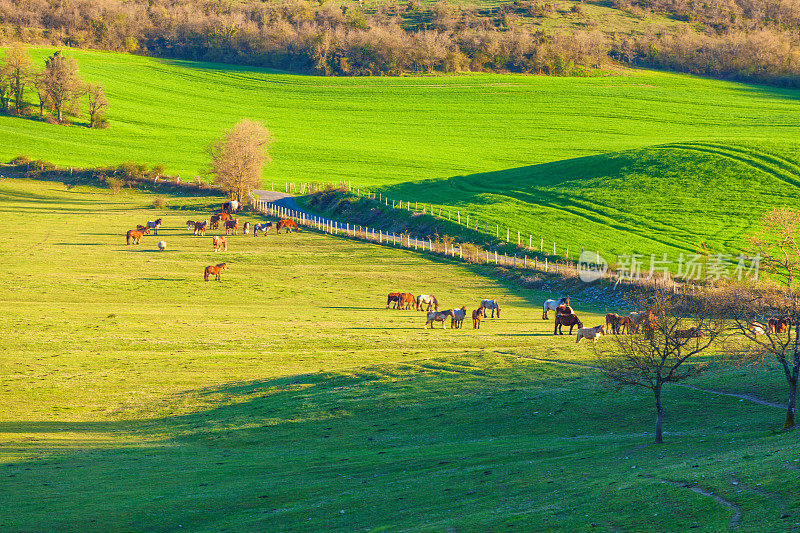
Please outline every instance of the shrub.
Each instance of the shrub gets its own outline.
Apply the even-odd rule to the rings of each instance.
[[[154,208],[163,208],[167,206],[167,201],[166,199],[162,197],[158,197],[153,201],[152,206]]]
[[[125,181],[119,178],[113,177],[107,177],[105,180],[106,185],[108,186],[112,193],[112,194],[116,194],[120,192],[124,185]]]
[[[15,158],[11,160],[11,164],[19,166],[28,164],[31,160],[27,155],[23,154],[16,156]]]

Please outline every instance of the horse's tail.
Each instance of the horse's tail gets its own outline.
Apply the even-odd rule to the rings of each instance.
[[[209,279],[209,270],[206,266],[206,268],[204,272],[204,281],[208,281]]]
[[[421,302],[422,298],[420,294],[416,299],[416,310],[419,310],[421,305]]]
[[[434,308],[437,312],[439,306],[438,301],[435,296],[431,295],[431,299],[432,299],[434,306]]]
[[[126,235],[126,244],[129,245],[130,245],[131,236],[129,231]]]

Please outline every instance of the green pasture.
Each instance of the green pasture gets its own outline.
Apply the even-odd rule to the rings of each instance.
[[[169,197],[166,209],[151,208],[155,195],[128,190],[114,196],[106,189],[2,178],[0,188],[0,248],[6,252],[0,282],[5,341],[0,364],[0,529],[14,531],[418,530],[720,531],[738,525],[738,531],[791,531],[800,526],[797,433],[777,433],[784,412],[728,397],[674,387],[667,391],[666,445],[652,447],[652,400],[640,391],[616,391],[604,384],[592,369],[570,363],[593,364],[592,349],[569,336],[555,337],[539,312],[544,295],[498,281],[494,271],[306,231],[293,235],[231,236],[228,253],[212,253],[210,235],[197,238],[186,231],[184,220],[205,218],[219,199]],[[480,330],[422,330],[422,312],[385,310],[385,293],[398,290],[435,293],[445,307],[465,305],[473,309],[481,297],[497,297],[503,305],[502,319],[487,319]],[[731,369],[706,375],[700,385],[780,400],[783,387],[778,374]],[[147,235],[139,246],[125,246],[124,231],[159,216],[165,221],[158,237]],[[202,282],[203,266],[227,261],[222,283]],[[586,324],[600,323],[603,310],[574,302]],[[684,487],[682,483],[716,494],[736,509]],[[164,239],[169,249],[157,252],[156,241]]]

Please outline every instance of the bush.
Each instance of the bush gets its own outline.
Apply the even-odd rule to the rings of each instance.
[[[23,165],[27,165],[31,160],[27,155],[23,154],[16,156],[15,158],[11,160],[11,164],[19,166]]]
[[[116,194],[120,192],[124,185],[125,181],[119,178],[113,177],[107,177],[105,180],[106,185],[108,186],[112,193],[112,194]]]
[[[154,208],[163,208],[167,206],[167,201],[166,199],[162,197],[158,197],[153,201],[152,206]]]

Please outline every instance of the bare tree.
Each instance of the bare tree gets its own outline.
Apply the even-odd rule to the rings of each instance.
[[[34,86],[37,93],[40,119],[44,117],[44,110],[47,105],[48,101],[45,71],[41,70],[34,74]]]
[[[241,203],[252,189],[260,186],[263,166],[271,160],[267,150],[272,141],[272,137],[269,131],[259,122],[243,119],[210,145],[211,165],[210,173],[214,176],[214,182],[222,187],[233,198]]]
[[[98,83],[89,83],[86,87],[88,98],[88,105],[89,127],[96,128],[105,121],[105,112],[108,106],[108,101],[105,95],[104,90],[102,85]]]
[[[800,270],[800,212],[787,209],[776,209],[762,216],[760,229],[749,239],[752,246],[759,254],[760,264],[779,281],[777,286],[768,279],[757,287],[738,286],[726,300],[733,313],[735,326],[750,342],[729,352],[741,363],[762,362],[772,357],[779,363],[788,386],[787,410],[783,428],[788,429],[796,427],[795,411],[798,381],[800,377],[800,324],[800,295],[794,286]]]
[[[16,115],[21,115],[25,106],[24,98],[26,89],[28,85],[32,80],[34,70],[33,65],[24,47],[18,43],[11,46],[8,50],[2,66],[3,75],[8,81],[10,88],[11,95],[14,99],[15,111]]]
[[[78,62],[73,58],[68,58],[58,51],[46,60],[43,75],[43,82],[47,103],[53,110],[59,123],[63,122],[63,113],[72,106],[76,99],[85,94],[85,85],[78,74]]]
[[[11,88],[10,84],[1,68],[0,71],[0,111],[7,114],[9,111],[9,106],[11,95]]]
[[[710,347],[725,330],[725,321],[716,317],[709,305],[684,296],[665,292],[657,292],[650,295],[641,295],[636,298],[636,305],[642,314],[639,323],[638,333],[614,336],[610,342],[598,345],[597,354],[599,364],[606,377],[619,386],[634,386],[649,389],[654,395],[656,413],[655,434],[655,444],[663,443],[663,416],[662,391],[666,384],[679,382],[703,372],[707,367],[705,362],[688,362]]]

